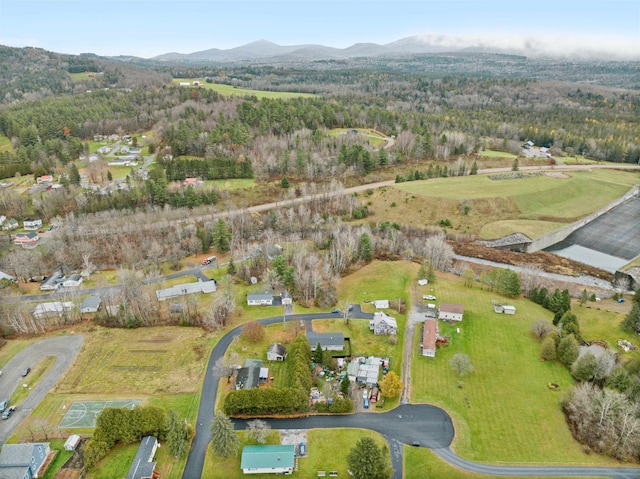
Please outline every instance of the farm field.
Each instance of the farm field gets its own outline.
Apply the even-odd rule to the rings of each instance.
[[[13,147],[10,139],[4,135],[0,135],[0,152],[8,151],[12,151]]]
[[[567,369],[558,362],[543,362],[538,359],[540,344],[530,333],[531,324],[540,317],[552,318],[550,312],[525,299],[505,300],[495,293],[464,287],[462,279],[443,274],[434,285],[439,300],[463,303],[466,309],[463,322],[451,325],[439,321],[440,334],[450,336],[450,346],[438,349],[435,359],[415,355],[412,364],[411,401],[436,404],[446,409],[453,418],[456,431],[453,447],[462,457],[476,461],[497,463],[544,464],[605,464],[614,462],[597,454],[585,455],[580,444],[572,438],[560,408],[560,400],[574,382]],[[468,353],[475,369],[470,375],[461,379],[450,369],[449,360],[457,352]],[[491,303],[493,299],[517,306],[516,316],[507,316],[494,313]],[[561,386],[559,392],[548,389],[547,384],[552,382]],[[418,349],[419,334],[415,338],[414,351]]]
[[[204,88],[213,90],[224,96],[255,96],[259,99],[277,99],[300,98],[304,98],[315,97],[316,95],[306,93],[290,92],[267,91],[244,89],[237,88],[230,85],[222,84],[206,83],[204,78],[174,78],[171,83],[178,86],[180,82],[188,82],[191,84],[195,81],[200,81],[200,88]]]
[[[625,193],[638,179],[637,173],[612,170],[571,171],[560,175],[530,176],[518,179],[492,180],[485,175],[433,179],[396,184],[392,187],[380,188],[365,199],[373,213],[367,220],[397,222],[400,209],[402,213],[402,223],[421,226],[436,225],[440,220],[449,219],[455,232],[474,234],[489,239],[524,230],[525,234],[534,238],[550,231],[553,227],[575,221],[599,209]],[[463,214],[461,205],[466,202],[469,207],[468,215]]]

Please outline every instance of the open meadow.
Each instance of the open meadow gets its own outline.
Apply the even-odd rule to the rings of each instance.
[[[601,170],[566,172],[560,175],[551,173],[514,179],[492,180],[486,175],[479,175],[449,178],[438,178],[397,184],[392,187],[380,188],[364,199],[373,213],[367,220],[398,222],[398,216],[402,215],[402,223],[420,226],[436,226],[439,221],[449,219],[455,232],[474,234],[486,239],[493,238],[520,231],[534,238],[565,224],[575,221],[601,208],[627,192],[632,185],[640,180],[636,172]],[[463,213],[465,203],[468,207],[467,215]]]
[[[195,80],[200,83],[199,88],[204,88],[213,90],[224,96],[239,96],[243,97],[248,96],[254,96],[260,99],[277,99],[300,98],[307,98],[317,96],[309,93],[290,92],[268,91],[256,90],[237,88],[231,85],[223,84],[207,83],[204,78],[175,78],[171,81],[173,85],[178,85],[182,82],[188,82],[191,86]]]
[[[614,462],[596,454],[587,455],[580,444],[572,438],[559,405],[563,396],[574,383],[567,368],[557,362],[544,362],[539,360],[540,343],[530,334],[531,324],[539,318],[552,318],[550,312],[525,299],[507,300],[494,293],[481,289],[476,285],[472,288],[465,287],[461,278],[442,274],[434,285],[439,300],[462,303],[465,308],[464,321],[452,325],[439,321],[440,335],[450,337],[449,346],[437,350],[435,359],[414,355],[412,366],[411,395],[412,401],[436,404],[447,410],[454,420],[456,435],[453,446],[457,453],[468,459],[483,462],[519,464],[604,464]],[[468,354],[475,369],[470,375],[460,379],[450,368],[449,361],[456,352]],[[515,305],[518,313],[514,316],[493,313],[492,300]],[[560,391],[552,391],[547,386],[550,382],[560,385]],[[418,334],[413,348],[417,352],[420,339]]]

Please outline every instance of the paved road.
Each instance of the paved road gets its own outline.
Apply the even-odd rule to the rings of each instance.
[[[0,400],[8,399],[18,386],[30,383],[30,377],[22,378],[21,373],[25,367],[33,367],[42,359],[49,356],[56,356],[56,361],[47,374],[41,379],[39,383],[22,403],[18,405],[16,410],[9,419],[0,421],[0,446],[8,439],[23,418],[28,416],[55,384],[75,359],[82,346],[84,340],[83,336],[75,335],[70,335],[46,339],[28,346],[13,357],[3,368],[3,373],[0,377]]]

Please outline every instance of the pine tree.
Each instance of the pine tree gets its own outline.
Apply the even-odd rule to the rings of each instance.
[[[371,244],[369,234],[364,233],[360,236],[359,247],[359,254],[361,259],[366,262],[370,262],[373,258]]]
[[[231,257],[228,264],[227,273],[228,275],[233,276],[236,274],[236,268],[232,257]]]
[[[181,457],[187,452],[188,444],[186,441],[188,432],[186,422],[181,419],[176,411],[169,408],[166,420],[165,427],[167,438],[167,444],[170,454],[177,458]]]
[[[515,158],[512,165],[512,171],[518,171],[519,169],[519,162],[518,158]]]
[[[217,456],[225,458],[237,454],[237,451],[240,444],[232,423],[230,419],[221,411],[217,411],[214,416],[210,427],[211,437],[211,446],[213,451]]]
[[[213,243],[219,252],[225,252],[229,250],[229,243],[231,239],[231,233],[229,229],[224,220],[221,218],[216,221],[214,225],[212,237]]]
[[[387,479],[391,476],[391,471],[383,448],[378,447],[374,440],[368,437],[363,437],[357,441],[356,445],[351,449],[347,457],[348,468],[352,473],[354,479]]]
[[[478,171],[478,167],[477,162],[475,159],[470,170],[470,175],[477,175]]]
[[[547,361],[556,359],[557,355],[555,341],[553,337],[547,336],[543,342],[541,349],[540,358]]]
[[[558,357],[566,366],[570,366],[577,359],[579,351],[579,344],[575,337],[571,335],[562,338],[559,343],[557,347],[557,353]]]
[[[316,364],[322,364],[324,360],[324,355],[325,353],[320,344],[321,343],[318,343],[312,353],[312,361]]]
[[[640,333],[640,302],[634,300],[633,304],[631,309],[623,321],[621,326],[624,330],[630,333]],[[636,292],[636,298],[640,293]]]
[[[340,390],[345,397],[348,397],[351,383],[347,374],[346,373],[340,384]]]
[[[281,181],[281,188],[285,189],[289,188],[290,185],[288,180],[286,176],[283,176],[282,180]]]

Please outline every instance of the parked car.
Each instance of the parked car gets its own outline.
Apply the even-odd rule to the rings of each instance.
[[[0,413],[2,413],[7,409],[8,405],[8,400],[2,400],[4,401],[0,401]]]
[[[339,308],[336,308],[332,310],[331,313],[335,314],[339,314],[341,312]]]
[[[364,408],[367,409],[369,408],[369,400],[370,399],[366,398],[364,400]]]
[[[5,420],[9,418],[14,410],[16,409],[14,408],[16,407],[12,406],[8,408],[7,408],[2,415],[2,419]]]
[[[30,373],[31,369],[30,367],[26,367],[22,372],[21,375],[23,377],[25,377]]]
[[[304,442],[300,442],[299,447],[300,456],[305,456],[306,454],[306,446]]]
[[[363,391],[363,399],[367,399],[369,394],[367,389],[365,388]]]
[[[373,387],[371,391],[370,399],[372,403],[377,401],[379,393],[379,389],[377,387]]]
[[[426,300],[436,300],[436,296],[432,295],[423,295],[423,299]]]

